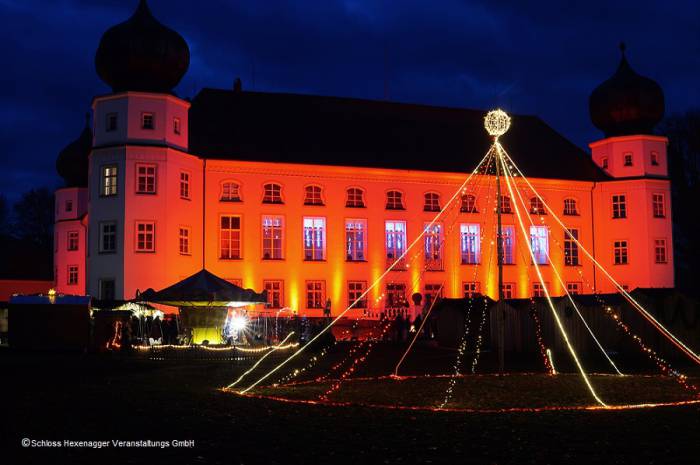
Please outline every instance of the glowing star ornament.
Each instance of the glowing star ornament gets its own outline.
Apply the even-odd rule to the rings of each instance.
[[[484,119],[484,126],[488,134],[497,138],[506,133],[510,127],[511,123],[511,119],[507,113],[500,109],[496,109],[488,112]]]

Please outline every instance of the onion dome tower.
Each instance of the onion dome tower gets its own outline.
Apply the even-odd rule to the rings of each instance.
[[[622,54],[620,63],[614,75],[596,88],[589,97],[589,109],[591,120],[595,126],[604,132],[606,137],[642,134],[652,134],[654,126],[664,117],[664,95],[660,86],[654,81],[638,74],[630,67],[625,55],[625,45],[621,42],[620,47]]]
[[[180,34],[162,24],[154,18],[145,0],[140,0],[138,7],[128,20],[112,27],[103,34],[95,58],[96,70],[100,78],[111,87],[114,93],[129,91],[137,91],[159,93],[171,93],[187,71],[190,60],[190,52],[186,42]]]
[[[90,117],[89,112],[86,116],[86,122],[85,127],[78,138],[61,150],[56,161],[56,168],[59,174],[64,180],[67,187],[87,187],[88,183],[89,157],[92,146],[92,131],[89,125]]]

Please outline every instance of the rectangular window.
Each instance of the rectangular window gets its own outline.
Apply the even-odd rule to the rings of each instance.
[[[99,279],[99,296],[101,300],[114,300],[116,293],[116,287],[114,279]]]
[[[176,117],[174,117],[173,120],[173,130],[174,134],[179,135],[181,134],[181,122],[180,118]]]
[[[614,264],[619,265],[623,265],[628,263],[628,245],[626,240],[622,240],[618,241],[614,241]]]
[[[654,166],[659,166],[659,162],[658,153],[654,151],[652,151],[650,155],[651,155],[651,165]]]
[[[612,197],[613,219],[627,218],[626,203],[626,195],[613,195]]]
[[[69,265],[68,267],[67,282],[68,285],[77,285],[78,283],[78,266],[76,265]]]
[[[112,132],[117,130],[117,113],[110,113],[106,114],[106,123],[105,128],[106,132]]]
[[[578,240],[579,236],[578,229],[569,229],[569,232],[571,235],[565,233],[564,238],[564,257],[566,266],[580,266],[579,254],[579,250],[578,245],[574,239]]]
[[[231,202],[241,202],[240,191],[240,185],[237,183],[228,181],[223,183],[222,184],[222,190],[221,194],[220,201]]]
[[[503,252],[503,263],[507,265],[511,265],[515,263],[515,230],[513,225],[509,225],[507,226],[502,226]]]
[[[283,240],[284,236],[283,217],[279,216],[263,216],[262,221],[262,239],[263,243],[262,258],[265,260],[280,260],[284,258],[283,253]]]
[[[460,240],[461,262],[463,264],[478,264],[480,260],[480,224],[460,224]]]
[[[101,183],[100,196],[113,196],[117,195],[117,165],[102,166]]]
[[[582,284],[583,283],[577,282],[567,282],[566,285],[568,293],[572,295],[576,295],[581,294]]]
[[[321,261],[325,260],[326,246],[325,248],[326,238],[326,220],[322,217],[303,217],[303,236],[304,260],[309,261]]]
[[[136,252],[155,252],[155,222],[136,222]]]
[[[115,253],[117,249],[117,242],[116,238],[117,232],[117,227],[116,222],[101,222],[99,229],[100,233],[99,240],[99,253]]]
[[[241,217],[234,215],[222,215],[220,218],[220,229],[219,233],[220,239],[220,252],[219,257],[222,259],[241,259]]]
[[[429,307],[435,299],[443,297],[443,289],[441,284],[435,283],[425,283],[424,288],[425,304]]]
[[[633,164],[633,160],[632,153],[629,152],[624,154],[624,166],[632,166]]]
[[[534,283],[533,284],[533,297],[539,298],[544,297],[545,297],[545,287],[547,284],[546,282],[544,287],[542,283],[536,282]]]
[[[311,309],[319,309],[324,308],[325,300],[325,281],[320,280],[316,281],[306,281],[306,308]]]
[[[480,294],[480,282],[463,282],[463,293],[465,298],[471,298],[476,296]]]
[[[605,157],[601,159],[601,165],[603,169],[608,169],[608,159],[609,158]]]
[[[79,249],[79,232],[77,231],[69,231],[67,234],[67,250],[70,251],[75,251]]]
[[[190,199],[190,177],[189,173],[185,172],[180,172],[180,197],[184,199]]]
[[[264,190],[263,203],[268,204],[282,204],[283,202],[281,195],[281,185],[272,183],[264,184]]]
[[[654,239],[655,259],[655,263],[659,264],[663,264],[667,263],[667,258],[666,239]]]
[[[142,124],[141,125],[142,129],[147,130],[152,130],[155,128],[154,121],[154,114],[149,112],[143,112],[141,120]]]
[[[515,284],[513,283],[503,283],[502,286],[503,294],[503,298],[506,299],[510,299],[514,298],[515,294],[514,290],[515,288]]]
[[[182,255],[190,255],[190,228],[180,227],[179,230],[179,253]]]
[[[443,228],[441,223],[435,223],[431,226],[425,224],[426,231],[424,235],[424,247],[425,269],[428,271],[439,271],[443,270],[443,259],[442,255],[443,243]]]
[[[270,308],[276,309],[280,309],[284,306],[284,302],[283,281],[279,280],[263,280],[263,287],[267,294],[267,300]]]
[[[136,193],[141,194],[156,194],[156,164],[137,164],[136,167],[137,176]]]
[[[664,194],[660,193],[652,193],[653,215],[654,218],[665,218],[665,209]]]
[[[346,261],[366,261],[367,231],[367,221],[364,219],[347,219],[345,223],[345,228],[346,234],[345,243]]]
[[[387,283],[386,288],[386,296],[385,307],[390,308],[405,307],[407,306],[406,293],[406,283]]]
[[[535,261],[536,264],[544,265],[548,263],[549,246],[548,239],[548,230],[546,226],[530,226],[530,232],[531,246]]]
[[[73,208],[73,204],[72,200],[66,200],[65,203],[65,212],[72,212]]]
[[[403,255],[406,250],[406,221],[385,221],[385,242],[386,248],[387,266],[390,266],[398,260],[404,261]],[[399,269],[402,263],[397,264],[398,268],[393,269]]]
[[[362,296],[365,291],[367,287],[367,281],[348,281],[348,306],[353,305],[355,302],[353,308],[366,309],[367,307],[367,296]]]

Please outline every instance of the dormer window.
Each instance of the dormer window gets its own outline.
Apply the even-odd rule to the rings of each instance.
[[[154,114],[149,112],[145,112],[143,113],[142,114],[142,123],[141,125],[142,129],[147,130],[154,130]]]
[[[654,151],[652,151],[651,154],[651,165],[654,166],[659,166],[658,153]]]
[[[601,159],[601,167],[604,169],[608,169],[608,159],[609,158],[605,157]]]
[[[117,113],[108,113],[106,116],[106,123],[105,128],[106,132],[112,132],[117,130]]]
[[[181,122],[180,118],[176,117],[174,117],[173,120],[173,131],[175,135],[180,135],[181,133]]]
[[[624,156],[624,166],[633,166],[633,162],[632,153],[625,153]]]

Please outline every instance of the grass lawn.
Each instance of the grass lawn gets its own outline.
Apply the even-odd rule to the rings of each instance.
[[[228,361],[156,361],[141,357],[82,355],[19,354],[0,349],[3,401],[0,458],[1,463],[104,463],[271,464],[475,463],[498,464],[596,463],[607,464],[697,464],[700,456],[700,407],[691,406],[619,411],[567,411],[500,413],[469,413],[390,410],[357,406],[339,407],[294,404],[242,397],[219,389],[235,379],[248,366]],[[590,402],[577,377],[563,374],[553,386],[549,376],[532,376],[463,378],[454,390],[457,402],[496,405],[504,399],[516,402],[524,392],[535,402],[549,401],[558,392],[560,402]],[[136,449],[21,449],[20,440],[24,438],[84,440],[113,439],[195,440],[194,448]],[[396,398],[392,390],[398,389],[412,401],[435,402],[446,386],[446,378],[424,387],[422,379],[363,386],[361,381],[347,382],[336,395],[360,399],[368,393],[378,399]],[[656,378],[625,378],[595,377],[594,382],[603,395],[623,401],[641,396],[675,396],[679,392],[675,384]],[[425,349],[427,366],[449,368],[454,356]],[[378,363],[370,363],[361,376],[386,373],[381,350]],[[407,374],[419,368],[420,360],[411,360],[406,367]],[[571,388],[571,399],[560,395]]]

